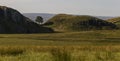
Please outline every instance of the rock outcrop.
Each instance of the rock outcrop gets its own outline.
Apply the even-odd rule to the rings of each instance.
[[[8,7],[2,6],[0,6],[0,33],[39,33],[48,32],[52,32],[54,31],[50,28],[43,27],[33,22],[28,18],[22,15],[21,13],[14,9]]]

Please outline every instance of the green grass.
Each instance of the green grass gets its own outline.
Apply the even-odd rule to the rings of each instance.
[[[17,45],[21,45],[21,46],[25,45],[30,46],[28,45],[32,46],[30,45],[45,46],[56,46],[56,45],[60,46],[63,45],[61,46],[68,45],[97,45],[95,44],[100,45],[102,44],[103,45],[116,44],[114,45],[118,44],[119,45],[120,36],[119,33],[120,35],[120,30],[114,30],[106,31],[108,30],[104,31],[106,30],[102,31],[102,30],[100,31],[87,31],[75,32],[71,32],[57,33],[41,34],[0,34],[0,45],[14,45],[12,46]]]
[[[120,58],[120,30],[102,30],[100,31],[90,31],[72,32],[54,33],[36,34],[0,34],[0,61],[120,61],[119,56]]]

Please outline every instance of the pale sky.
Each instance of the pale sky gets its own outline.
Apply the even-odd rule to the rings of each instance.
[[[11,7],[16,9],[22,13],[57,13],[55,14],[62,13],[73,14],[86,15],[90,15],[105,16],[120,16],[120,0],[0,0],[0,5],[5,6]]]

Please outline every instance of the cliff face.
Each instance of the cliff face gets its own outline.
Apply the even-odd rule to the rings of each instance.
[[[33,22],[28,18],[24,16],[16,10],[14,9],[3,6],[0,6],[0,33],[38,33],[49,32],[53,32],[53,30],[49,28],[43,27]]]

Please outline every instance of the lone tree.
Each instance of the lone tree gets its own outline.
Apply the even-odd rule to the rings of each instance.
[[[41,16],[37,16],[35,21],[40,24],[44,23],[43,22],[43,18]]]

